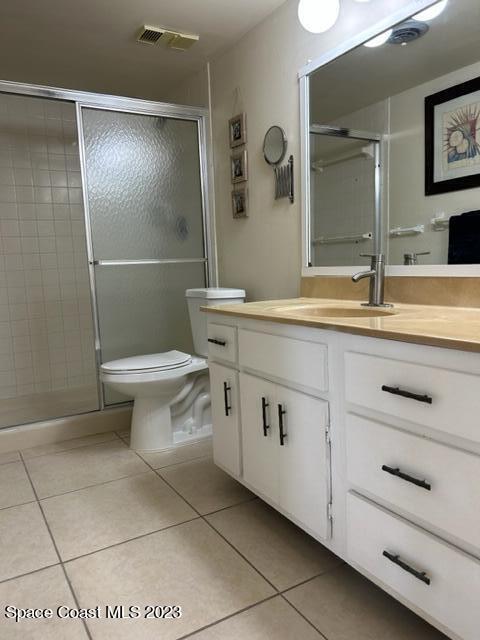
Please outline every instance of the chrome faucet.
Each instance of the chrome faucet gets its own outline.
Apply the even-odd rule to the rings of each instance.
[[[370,278],[369,297],[369,302],[362,305],[363,306],[376,307],[391,307],[392,305],[384,302],[384,289],[385,267],[385,258],[384,254],[359,254],[363,257],[371,257],[371,263],[370,270],[360,272],[352,276],[352,281],[356,283],[365,278]]]

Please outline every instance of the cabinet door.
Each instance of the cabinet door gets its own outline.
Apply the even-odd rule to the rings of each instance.
[[[326,436],[328,421],[328,403],[324,401],[277,385],[277,405],[275,409],[279,424],[278,441],[280,481],[279,492],[279,505],[295,519],[319,536],[325,538],[330,537],[330,525],[327,511],[330,500],[330,454]]]
[[[242,422],[243,467],[243,479],[261,494],[275,502],[278,502],[279,488],[278,445],[278,429],[276,423],[274,411],[276,406],[275,402],[275,385],[250,375],[241,373],[240,378],[240,387]]]
[[[211,403],[213,430],[213,447],[214,461],[226,470],[236,476],[240,476],[241,471],[240,460],[240,422],[238,380],[238,373],[230,368],[210,362],[209,369],[210,373]]]

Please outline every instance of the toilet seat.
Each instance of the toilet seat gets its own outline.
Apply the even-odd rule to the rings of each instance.
[[[167,371],[180,368],[188,365],[192,363],[192,355],[173,350],[167,352],[143,355],[124,358],[108,362],[101,365],[101,371],[106,374],[115,375],[153,373]]]
[[[184,363],[164,368],[136,369],[127,370],[121,360],[117,361],[108,362],[100,366],[100,379],[104,383],[127,385],[141,383],[156,383],[164,381],[171,381],[208,369],[208,361],[204,358],[183,354],[181,355],[189,357]],[[131,395],[136,395],[131,391],[126,390],[122,392]],[[115,364],[114,370],[109,370]],[[165,355],[163,354],[152,354],[155,355]]]

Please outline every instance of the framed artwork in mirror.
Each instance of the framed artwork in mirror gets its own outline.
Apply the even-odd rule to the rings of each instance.
[[[247,156],[247,152],[246,149],[232,153],[231,158],[231,180],[232,184],[235,184],[247,181],[248,175]]]
[[[232,208],[233,218],[244,218],[248,217],[248,194],[246,186],[243,186],[233,190],[231,194],[232,200]]]
[[[434,94],[425,98],[425,196],[472,188],[480,186],[480,77],[471,80]]]
[[[229,120],[229,137],[230,147],[233,148],[245,144],[247,139],[246,134],[246,117],[245,113],[242,113],[236,116],[235,116]]]

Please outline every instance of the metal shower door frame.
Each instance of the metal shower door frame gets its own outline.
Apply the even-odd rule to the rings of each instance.
[[[203,262],[205,266],[205,279],[208,286],[216,286],[218,279],[216,241],[214,229],[214,212],[212,183],[210,178],[212,163],[211,151],[208,144],[210,137],[209,113],[208,109],[111,95],[94,93],[0,80],[0,92],[65,101],[75,103],[80,165],[81,169],[83,202],[92,315],[95,345],[96,372],[99,410],[105,409],[103,388],[100,380],[101,346],[100,331],[95,276],[95,264],[116,266],[126,264],[157,264],[195,262]],[[201,188],[203,228],[204,259],[160,259],[99,261],[95,263],[94,257],[86,175],[86,164],[82,109],[85,108],[153,116],[192,121],[197,123],[200,180]]]
[[[373,144],[374,148],[374,221],[373,252],[377,254],[384,252],[383,247],[384,244],[383,233],[382,200],[382,149],[381,147],[383,138],[381,134],[361,130],[357,130],[329,125],[314,124],[310,124],[307,137],[309,141],[307,145],[309,162],[308,166],[310,166],[310,135],[331,136],[346,139],[359,140]],[[305,205],[305,211],[308,216],[305,227],[306,255],[307,265],[302,265],[312,269],[312,246],[311,223],[311,208],[310,197],[308,197]],[[308,178],[308,195],[310,192],[310,178]]]

